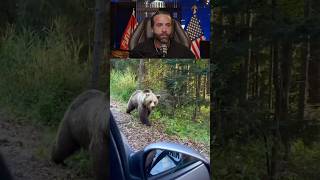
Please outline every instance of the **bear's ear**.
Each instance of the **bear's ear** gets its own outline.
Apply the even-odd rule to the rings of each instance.
[[[160,95],[156,95],[157,99],[161,98],[160,97]]]
[[[151,93],[151,90],[149,89],[147,89],[142,92],[146,93]]]

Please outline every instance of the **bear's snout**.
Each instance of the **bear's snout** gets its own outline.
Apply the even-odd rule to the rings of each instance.
[[[153,102],[151,102],[149,106],[151,110],[155,108],[154,107],[157,105]]]

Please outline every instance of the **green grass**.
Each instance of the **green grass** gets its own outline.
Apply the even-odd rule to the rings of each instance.
[[[176,112],[174,117],[171,117],[166,115],[162,115],[159,111],[155,111],[153,114],[154,118],[152,119],[158,119],[161,123],[165,124],[165,132],[170,135],[176,135],[181,138],[184,139],[192,140],[196,142],[200,142],[205,144],[209,144],[210,138],[210,130],[209,117],[209,113],[203,113],[197,118],[202,120],[197,120],[196,122],[192,121],[191,116],[192,118],[192,114],[188,107],[184,107],[186,108],[180,109]]]
[[[91,66],[91,62],[80,60],[80,50],[82,47],[82,43],[64,32],[63,26],[59,22],[55,22],[55,26],[47,30],[45,37],[40,38],[40,36],[31,30],[25,29],[23,31],[17,32],[14,27],[9,27],[1,38],[0,55],[0,101],[1,105],[9,109],[17,115],[38,122],[48,125],[57,125],[62,117],[66,108],[73,98],[87,88],[90,75]]]
[[[76,171],[78,175],[89,177],[93,176],[92,171],[92,162],[89,154],[88,151],[86,151],[82,149],[83,150],[81,150],[75,154],[74,154],[71,156],[66,160],[66,164]]]
[[[136,86],[135,75],[131,72],[129,70],[125,72],[126,73],[120,71],[114,70],[111,71],[110,82],[110,95],[115,99],[123,102],[127,102],[131,95],[136,89]]]

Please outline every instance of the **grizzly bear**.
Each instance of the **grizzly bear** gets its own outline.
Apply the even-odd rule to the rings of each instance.
[[[130,112],[136,108],[138,109],[138,110],[140,121],[148,126],[152,125],[151,124],[148,118],[151,112],[154,108],[156,106],[157,106],[160,95],[156,95],[149,89],[143,91],[142,90],[138,90],[133,93],[130,98],[128,102],[127,108],[126,112],[130,114]]]
[[[89,153],[92,160],[93,169],[96,179],[108,179],[108,158],[107,160],[108,146],[107,141],[109,129],[109,123],[108,118],[109,112],[107,108],[107,98],[104,92],[96,90],[88,90],[79,95],[70,105],[65,113],[63,118],[60,124],[52,151],[51,158],[54,162],[63,164],[65,159],[79,149],[82,148],[89,150]]]

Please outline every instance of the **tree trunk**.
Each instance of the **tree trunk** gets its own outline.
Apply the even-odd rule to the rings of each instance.
[[[291,40],[283,40],[282,45],[282,54],[280,63],[277,57],[277,52],[275,48],[274,67],[274,85],[276,90],[275,95],[276,93],[275,106],[275,121],[276,127],[273,134],[273,143],[271,161],[271,179],[277,179],[278,177],[280,161],[287,160],[290,146],[287,136],[281,136],[279,124],[281,120],[281,122],[285,123],[288,121],[289,101],[290,77],[291,73],[292,59],[292,44]],[[281,140],[283,144],[285,152],[283,157],[280,157],[280,153],[279,153],[281,145]]]
[[[255,69],[256,67],[255,80],[255,96],[259,98],[260,96],[261,91],[260,86],[260,79],[261,75],[259,62],[258,55],[259,54],[255,54],[255,59],[254,57],[256,64]]]
[[[209,69],[209,70],[206,76],[207,76],[206,79],[206,85],[207,83],[206,89],[206,93],[207,95],[210,94],[211,90],[211,80],[212,76],[211,78],[212,71],[210,66]],[[210,97],[212,97],[211,95]]]
[[[282,89],[282,87],[280,84],[279,70],[278,53],[278,43],[275,39],[273,42],[273,58],[272,56],[273,62],[273,80],[275,91],[275,95],[274,108],[275,106],[274,113],[274,125],[275,127],[273,131],[273,136],[272,140],[273,142],[271,150],[271,158],[270,171],[269,178],[272,180],[276,179],[278,171],[278,168],[279,160],[278,160],[280,144],[280,132],[279,128],[280,114],[281,108],[280,93]]]
[[[103,35],[105,22],[106,20],[106,1],[104,0],[96,0],[95,4],[95,28],[93,58],[93,66],[91,84],[91,88],[96,89],[98,88],[99,84],[98,85],[99,79],[99,73],[100,63],[102,62],[103,56],[104,47],[105,43],[104,42],[105,38]]]
[[[306,34],[305,42],[303,43],[302,48],[302,55],[301,60],[302,58],[301,69],[301,79],[299,88],[299,92],[298,111],[298,120],[303,120],[304,118],[304,114],[306,102],[307,89],[308,85],[308,76],[310,57],[310,35],[308,34]],[[310,6],[310,2],[309,0],[305,0],[305,3],[304,16],[306,20],[309,16],[310,10],[309,12]]]
[[[272,79],[273,75],[273,66],[274,58],[273,60],[274,56],[274,48],[272,44],[270,47],[270,54],[271,58],[269,66],[269,78],[268,82],[269,88],[268,86],[269,90],[269,94],[268,92],[269,98],[268,96],[269,109],[272,110],[273,108],[273,92],[272,94],[273,87],[273,83]]]
[[[200,112],[200,97],[201,83],[201,74],[198,74],[197,77],[197,87],[196,96],[197,102],[196,100],[197,103],[197,107],[196,105],[197,109],[197,112],[201,113]]]
[[[318,108],[320,107],[320,44],[319,40],[320,41],[319,37],[314,37],[310,39],[312,39],[312,42],[310,42],[310,54],[311,56],[309,69],[308,74],[309,79],[308,80],[309,87],[308,92],[308,102],[313,109]]]
[[[283,55],[282,59],[281,68],[281,78],[283,90],[279,92],[281,92],[282,93],[281,98],[282,98],[281,103],[282,107],[280,119],[281,121],[285,121],[285,123],[288,119],[289,103],[289,92],[291,79],[291,75],[292,57],[292,42],[289,41],[291,40],[288,40],[283,43],[282,50]]]
[[[214,88],[213,84],[218,76],[217,72],[215,71],[211,71],[210,82],[211,91],[209,91],[210,93],[210,97],[214,99],[211,102],[210,113],[210,117],[212,117],[213,122],[210,123],[211,127],[212,130],[213,128],[213,134],[212,132],[211,140],[221,144],[223,146],[225,145],[225,141],[224,128],[225,130],[224,121],[225,119],[222,101],[221,100],[219,96],[219,94],[215,94]],[[209,42],[211,43],[211,49],[210,53],[212,58],[210,58],[210,68],[211,70],[215,69],[214,66],[218,64],[222,59],[221,55],[217,53],[219,48],[219,47],[223,46],[224,26],[224,15],[221,8],[217,7],[211,10],[212,18],[213,25],[211,27],[211,31],[213,35],[213,41]]]
[[[194,111],[192,119],[195,123],[196,121],[197,115],[200,110],[199,111],[200,103],[199,105],[200,97],[200,93],[201,79],[201,75],[197,74],[196,73],[195,80],[195,104]]]
[[[138,89],[143,90],[144,88],[144,82],[145,70],[145,66],[144,61],[142,58],[139,63],[138,74],[138,82],[137,87]]]
[[[252,30],[253,16],[253,12],[252,14],[251,9],[249,9],[248,12],[248,40],[249,44],[248,53],[248,57],[245,61],[245,78],[244,76],[245,91],[243,95],[244,96],[244,100],[248,100],[249,96],[250,82],[250,67],[252,59],[252,45],[251,47],[252,39]]]
[[[206,90],[208,85],[207,82],[207,75],[204,75],[203,78],[202,94],[202,99],[205,100],[206,94]]]
[[[106,84],[106,88],[105,92],[106,92],[107,107],[109,107],[110,103],[110,82],[110,57],[111,51],[110,53],[110,48],[105,48],[105,67],[106,71],[105,76]],[[111,25],[110,27],[111,21],[111,16],[110,11],[111,13],[111,7],[110,9],[111,4],[110,1],[107,1],[106,4],[106,14],[105,19],[106,23],[105,28],[106,26],[106,36],[104,37],[110,37],[111,29]],[[110,47],[111,40],[109,39],[111,38],[105,38],[105,47]],[[109,119],[109,115],[108,113],[108,117]]]

